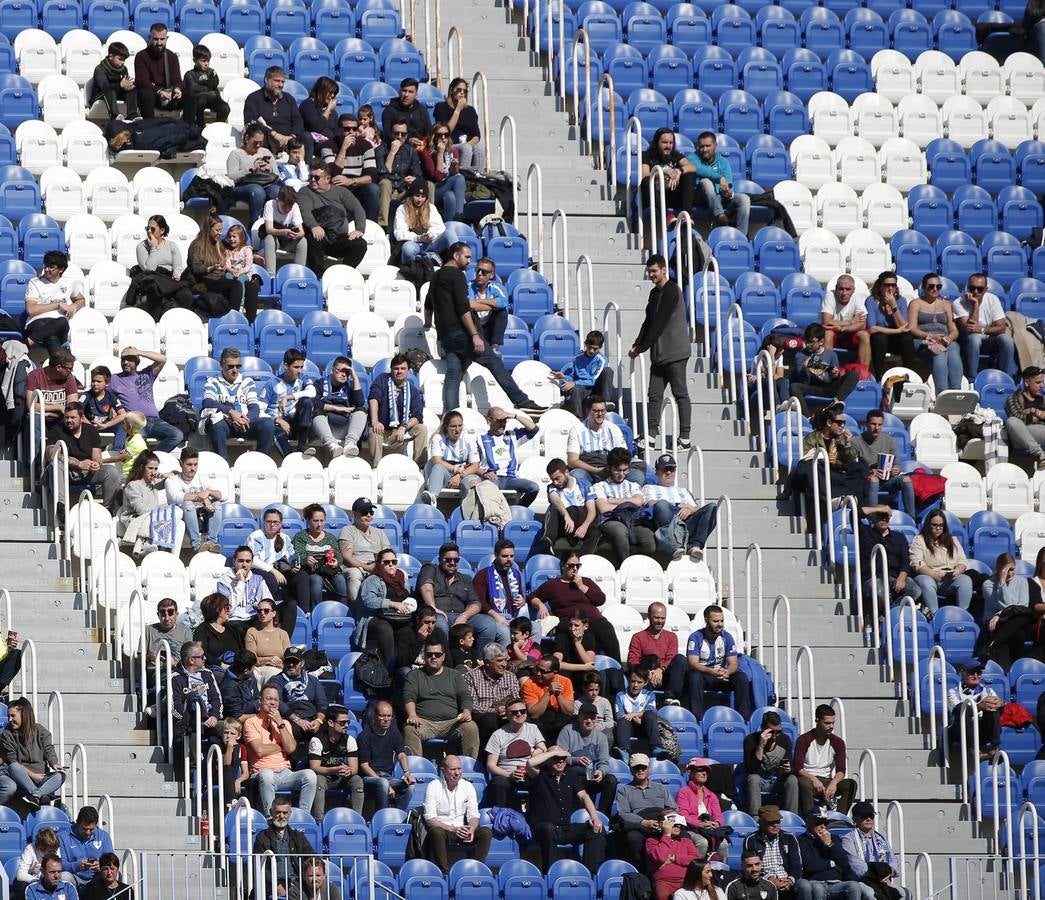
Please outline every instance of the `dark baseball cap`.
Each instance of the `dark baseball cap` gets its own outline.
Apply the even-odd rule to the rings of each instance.
[[[851,809],[852,819],[855,820],[876,816],[876,811],[874,805],[867,801],[861,801],[854,804]]]
[[[284,663],[290,660],[294,660],[298,661],[303,660],[305,652],[304,646],[300,645],[290,645],[284,652],[283,657]]]
[[[377,507],[368,499],[364,497],[360,497],[355,500],[352,506],[352,511],[362,515],[373,513]]]
[[[673,455],[665,453],[658,457],[655,463],[655,470],[668,469],[677,469],[677,463]]]
[[[581,716],[591,715],[593,716],[597,715],[597,709],[593,703],[584,703],[579,706],[578,713]]]

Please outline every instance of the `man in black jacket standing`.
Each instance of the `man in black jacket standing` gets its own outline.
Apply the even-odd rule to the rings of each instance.
[[[652,254],[646,262],[646,277],[654,286],[649,295],[644,321],[628,355],[632,359],[650,350],[650,366],[648,388],[648,417],[646,447],[653,449],[659,434],[661,411],[665,389],[669,385],[678,409],[678,449],[686,450],[690,449],[691,417],[692,413],[687,382],[689,358],[691,354],[690,331],[686,316],[683,294],[678,284],[668,278],[667,262],[661,254]]]
[[[500,355],[492,351],[479,331],[468,300],[468,290],[465,272],[471,263],[472,251],[465,242],[457,242],[448,247],[445,264],[436,271],[431,281],[429,295],[437,334],[446,363],[443,391],[443,409],[447,412],[461,405],[459,394],[461,380],[470,363],[475,362],[487,368],[500,387],[505,391],[515,408],[528,413],[540,413],[545,409],[533,401],[522,391],[507,370]]]

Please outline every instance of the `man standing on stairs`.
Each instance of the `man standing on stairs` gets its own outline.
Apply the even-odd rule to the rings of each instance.
[[[687,450],[691,447],[690,439],[692,410],[688,391],[687,372],[691,350],[689,326],[687,322],[683,294],[678,284],[668,278],[667,262],[661,254],[652,254],[646,262],[646,277],[654,286],[650,293],[642,326],[628,354],[632,359],[650,350],[650,366],[648,392],[648,419],[645,446],[653,449],[659,434],[661,411],[665,389],[668,385],[678,408],[678,449]]]
[[[799,805],[801,810],[806,811],[813,807],[814,803],[823,803],[843,814],[847,813],[855,795],[856,785],[854,780],[846,777],[846,745],[842,738],[834,734],[835,720],[835,709],[827,704],[820,704],[815,711],[815,728],[799,736],[795,746],[794,766],[799,782]]]
[[[456,242],[448,248],[444,265],[437,270],[431,281],[429,294],[437,335],[446,363],[443,390],[443,409],[447,411],[460,406],[460,383],[470,364],[474,362],[484,366],[507,395],[516,409],[529,413],[542,413],[545,408],[531,400],[521,389],[507,370],[500,355],[493,351],[480,332],[468,299],[468,288],[465,273],[471,263],[472,251],[465,242]]]

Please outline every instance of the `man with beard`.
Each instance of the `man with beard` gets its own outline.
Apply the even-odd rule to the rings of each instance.
[[[175,53],[167,49],[168,29],[161,23],[155,23],[150,27],[148,44],[144,51],[135,54],[135,83],[139,108],[143,118],[150,119],[155,117],[156,110],[175,110],[183,108],[183,86],[179,61]]]
[[[256,122],[265,131],[266,145],[275,155],[285,151],[289,142],[295,138],[303,142],[305,162],[313,159],[314,143],[311,133],[306,130],[296,101],[283,90],[286,80],[286,72],[280,66],[269,66],[264,73],[264,86],[246,97],[244,103],[243,119],[245,123]]]

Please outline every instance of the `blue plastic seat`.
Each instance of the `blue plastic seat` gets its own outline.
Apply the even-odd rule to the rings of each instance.
[[[890,240],[890,247],[897,274],[914,283],[919,283],[922,276],[928,272],[936,270],[937,260],[935,250],[927,237],[920,230],[904,229],[895,233]]]
[[[1036,194],[1045,193],[1045,142],[1039,141],[1024,141],[1016,148],[1015,159],[1020,184]]]
[[[931,25],[921,13],[913,9],[901,9],[889,14],[888,25],[893,49],[903,53],[913,60],[921,53],[933,48],[933,37]]]
[[[456,861],[451,868],[448,879],[449,893],[457,900],[499,900],[500,893],[497,881],[488,866],[483,862],[471,859],[462,859]]]
[[[801,327],[813,321],[819,321],[819,308],[823,301],[824,291],[820,284],[811,276],[801,272],[793,270],[782,279],[781,290],[784,300],[785,313],[787,317]],[[800,321],[793,313],[798,310],[803,310],[807,307],[815,307],[815,317],[804,322]]]
[[[384,80],[394,85],[399,83],[405,78],[414,78],[422,82],[427,81],[428,73],[423,56],[413,45],[406,41],[394,40],[387,40],[379,55],[381,61]],[[405,44],[397,52],[384,55],[385,47],[391,44]]]
[[[286,350],[301,347],[301,336],[298,328],[290,316],[279,310],[261,310],[254,323],[254,333],[257,345],[257,354],[275,368],[281,363]]]
[[[932,24],[937,49],[958,62],[965,53],[978,49],[976,26],[964,11],[946,9],[935,13]],[[925,14],[929,15],[929,10],[922,10]]]
[[[874,87],[869,65],[860,54],[853,50],[842,49],[833,52],[827,57],[826,66],[831,91],[843,97],[850,104],[862,93],[873,91]]]
[[[697,134],[708,130],[718,132],[719,126],[717,104],[706,92],[691,88],[676,94],[673,100],[673,110],[676,131],[691,134]]]
[[[296,38],[308,36],[310,29],[310,20],[308,11],[303,2],[296,0],[270,0],[266,8],[269,32],[270,36],[286,45],[291,44]]]
[[[950,193],[954,192],[959,186],[971,184],[971,163],[966,153],[956,141],[940,138],[929,142],[925,150],[926,161],[930,171],[930,184]]]
[[[40,111],[36,93],[32,85],[23,77],[11,74],[2,74],[0,78],[0,123],[13,132],[21,122],[40,118]],[[28,202],[32,199],[24,187],[20,189],[23,195],[17,202]],[[31,211],[39,211],[39,191],[35,189],[35,207]],[[0,209],[0,213],[13,219],[14,217]],[[19,167],[5,166],[5,170]]]
[[[712,39],[711,24],[705,13],[691,3],[676,3],[668,13],[666,24],[670,43],[690,55],[699,48],[710,44]]]
[[[718,46],[708,46],[697,49],[693,58],[696,86],[716,101],[725,91],[735,89],[738,79],[738,73],[735,61],[729,52]]]
[[[17,232],[17,240],[21,248],[21,259],[35,269],[42,268],[44,255],[49,251],[54,250],[66,252],[64,233],[60,225],[53,218],[38,212],[30,212],[18,221]],[[5,167],[11,169],[16,167]]]
[[[355,37],[357,25],[354,12],[351,7],[336,0],[318,0],[312,4],[310,11],[313,30],[317,39],[333,50],[342,39]]]
[[[602,54],[602,69],[612,76],[615,88],[622,96],[627,97],[634,91],[647,88],[649,83],[649,73],[645,58],[639,50],[624,43],[614,43],[607,46]],[[572,81],[567,81],[568,90],[572,90]]]
[[[692,64],[686,53],[676,46],[663,44],[650,50],[647,62],[650,69],[650,77],[653,88],[669,99],[674,98],[679,93],[692,88],[694,74]]]
[[[546,878],[550,896],[560,900],[596,900],[596,887],[595,882],[585,867],[578,860],[560,859],[550,865]]]
[[[846,13],[844,21],[849,48],[869,61],[877,51],[889,48],[889,34],[887,26],[881,15],[873,9],[853,9]]]
[[[722,4],[714,9],[711,19],[716,45],[735,56],[744,49],[756,45],[756,36],[754,22],[749,14],[741,7],[734,4]]]
[[[763,130],[763,115],[761,106],[756,98],[748,92],[734,89],[723,93],[719,100],[719,113],[722,124],[722,130],[740,143],[744,143],[756,135],[761,135]]]
[[[760,45],[777,57],[781,57],[789,50],[800,45],[800,29],[795,16],[784,7],[768,5],[757,11],[755,18],[756,28]]]
[[[540,318],[551,313],[554,307],[552,289],[543,276],[536,272],[526,269],[520,269],[510,275],[506,287],[509,295],[512,314],[518,316],[531,325],[535,324]]]
[[[280,298],[281,309],[296,321],[302,320],[309,312],[325,310],[322,285],[314,273],[305,266],[291,264],[282,267],[278,270],[274,287]]]
[[[801,268],[800,257],[797,243],[782,228],[769,227],[758,230],[752,242],[756,256],[758,271],[774,281],[781,281]]]
[[[987,191],[974,185],[964,184],[955,191],[953,198],[956,216],[956,228],[970,235],[976,239],[981,239],[989,232],[997,229],[997,207]]]
[[[666,43],[667,39],[666,23],[656,10],[641,14],[635,14],[625,18],[625,32],[627,43],[645,54]]]
[[[531,862],[518,858],[514,858],[505,862],[498,870],[498,884],[504,900],[544,900],[547,896],[547,888],[544,878],[537,867]]]
[[[982,256],[989,278],[994,279],[1006,288],[1018,279],[1026,276],[1028,263],[1026,250],[1015,236],[1004,232],[998,231],[985,234],[981,248]]]
[[[743,740],[747,733],[747,724],[736,710],[725,706],[713,706],[705,711],[701,724],[707,743],[707,752],[710,757],[721,763],[740,763],[743,759]]]
[[[671,106],[665,97],[658,92],[647,88],[632,91],[628,99],[628,115],[637,118],[641,124],[643,133],[652,136],[657,129],[665,127],[669,128],[673,127],[673,118]]]
[[[379,46],[386,40],[403,36],[403,29],[399,11],[388,7],[387,9],[369,9],[359,15],[359,36],[375,46]]]
[[[827,73],[823,63],[815,53],[804,48],[795,48],[786,52],[782,61],[786,89],[806,102],[815,94],[828,88]]]
[[[760,102],[764,100],[771,94],[783,90],[783,73],[777,60],[770,51],[755,47],[741,51],[738,57],[737,63],[742,79],[743,88]]]
[[[745,322],[752,324],[756,328],[760,328],[767,322],[780,317],[782,310],[782,302],[780,294],[770,277],[759,272],[745,272],[737,281],[735,287],[737,298],[744,312]]]
[[[804,46],[818,55],[822,60],[827,58],[833,51],[845,48],[845,34],[842,22],[837,15],[829,9],[814,7],[803,12],[800,17],[799,21],[803,36]]]
[[[1003,188],[1014,184],[1016,176],[1016,162],[1003,143],[985,139],[975,142],[969,153],[975,184],[992,193],[997,193]]]
[[[792,175],[791,163],[786,147],[779,139],[771,135],[756,135],[749,139],[745,147],[751,178],[770,189],[780,181],[791,179]]]
[[[779,91],[769,94],[763,103],[765,117],[766,131],[787,145],[800,135],[810,133],[810,124],[807,110],[801,98],[791,91]]]
[[[1033,191],[1026,187],[1010,184],[1001,188],[997,203],[1001,228],[1022,240],[1029,240],[1032,230],[1042,227],[1045,222],[1041,205]]]
[[[334,49],[334,57],[339,80],[347,85],[358,94],[366,86],[375,83],[380,83],[381,71],[377,55],[367,43],[357,39],[349,38],[338,42]],[[393,88],[390,100],[397,95]],[[360,103],[371,102],[360,99]],[[389,87],[382,84],[382,88]]]
[[[912,229],[933,240],[953,227],[954,217],[953,207],[945,192],[935,185],[914,185],[908,196],[908,207],[912,220]]]
[[[743,233],[727,225],[713,228],[708,237],[708,242],[712,249],[718,262],[721,275],[731,281],[736,280],[741,274],[754,270],[754,248]]]
[[[325,77],[333,79],[335,74],[332,54],[328,47],[321,41],[314,37],[296,37],[290,44],[288,53],[293,77],[297,80],[310,84],[320,77]]]

